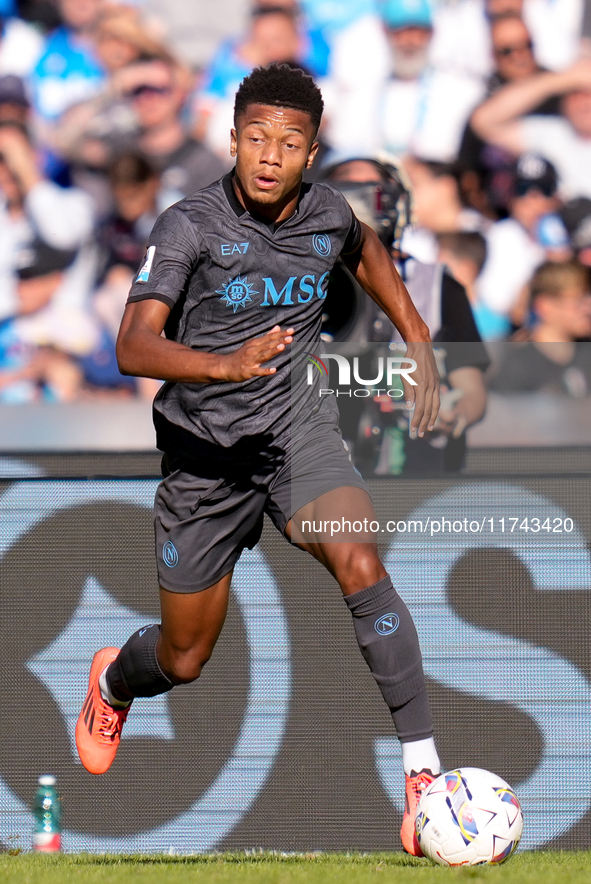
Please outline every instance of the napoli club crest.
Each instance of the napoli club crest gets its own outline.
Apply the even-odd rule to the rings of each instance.
[[[314,234],[312,242],[315,250],[321,257],[327,257],[331,254],[332,248],[331,238],[326,234]]]

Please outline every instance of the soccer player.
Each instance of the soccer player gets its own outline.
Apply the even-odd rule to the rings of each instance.
[[[387,253],[370,227],[360,224],[343,196],[329,185],[303,185],[302,173],[313,164],[323,106],[321,94],[310,77],[283,64],[254,69],[237,91],[230,151],[237,163],[231,174],[164,211],[155,225],[144,263],[132,287],[118,338],[118,363],[125,374],[165,379],[153,405],[158,446],[163,452],[163,476],[155,501],[156,552],[160,586],[161,622],[140,628],[121,648],[102,648],[93,658],[88,693],[75,730],[80,760],[91,773],[104,773],[113,762],[132,699],[160,694],[197,678],[212,652],[225,620],[233,567],[245,547],[252,548],[261,535],[264,511],[288,540],[301,514],[312,520],[331,511],[350,519],[375,518],[371,500],[341,441],[334,400],[322,395],[301,421],[292,421],[289,345],[295,340],[318,343],[329,271],[339,255],[409,343],[407,352],[417,363],[414,388],[405,381],[407,397],[415,406],[410,433],[421,436],[434,426],[438,409],[438,378],[429,335]],[[330,544],[316,534],[297,543],[324,565],[338,581],[351,614],[359,647],[390,709],[403,752],[407,800],[401,835],[405,850],[420,855],[414,832],[414,813],[420,792],[440,771],[417,634],[409,612],[380,561],[373,536]]]

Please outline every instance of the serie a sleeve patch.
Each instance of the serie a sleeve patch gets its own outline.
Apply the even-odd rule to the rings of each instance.
[[[156,250],[156,246],[153,245],[148,247],[144,262],[140,269],[135,283],[148,283],[149,278],[153,263]]]

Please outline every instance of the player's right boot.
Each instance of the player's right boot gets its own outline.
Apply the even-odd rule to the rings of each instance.
[[[418,842],[415,830],[415,820],[417,805],[424,790],[435,780],[436,776],[429,770],[425,768],[418,773],[412,770],[410,776],[406,775],[405,810],[400,834],[404,850],[411,855],[420,857],[424,855]]]
[[[90,773],[99,774],[106,772],[113,762],[120,742],[121,732],[130,707],[114,708],[103,699],[99,685],[99,678],[106,667],[115,660],[119,653],[117,648],[108,647],[100,650],[94,655],[90,672],[88,692],[76,725],[75,735],[77,748],[81,762]]]

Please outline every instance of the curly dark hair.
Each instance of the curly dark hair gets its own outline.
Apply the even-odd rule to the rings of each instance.
[[[256,67],[241,83],[235,96],[234,117],[235,126],[239,117],[246,112],[248,106],[252,104],[268,105],[300,110],[309,114],[316,133],[320,125],[324,105],[321,93],[311,76],[300,68],[289,64],[272,63],[265,67]]]

